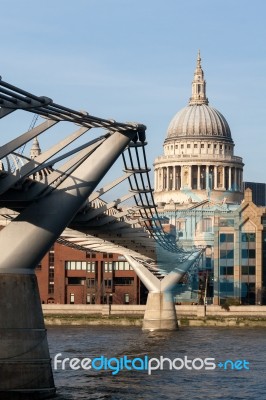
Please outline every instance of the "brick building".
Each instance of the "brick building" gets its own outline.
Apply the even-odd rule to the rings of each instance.
[[[120,255],[77,250],[56,242],[37,267],[36,271],[42,303],[77,304],[145,304],[147,295],[146,289],[141,282],[124,257]]]

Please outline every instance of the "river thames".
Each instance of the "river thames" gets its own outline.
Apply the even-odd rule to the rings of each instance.
[[[265,361],[266,345],[266,328],[212,328],[182,327],[177,332],[151,333],[143,333],[140,328],[130,327],[90,327],[48,327],[48,336],[58,400],[91,399],[130,400],[162,400],[166,399],[175,400],[199,400],[214,399],[225,400],[266,399]],[[152,371],[123,369],[114,375],[112,370],[71,369],[67,361],[64,371],[60,361],[55,371],[54,357],[61,352],[60,359],[67,358],[71,359],[98,358],[102,356],[109,359],[113,357],[120,359],[126,356],[130,359],[138,358],[137,366],[141,365],[140,360],[163,357],[172,360],[178,359],[174,364],[176,368],[169,369],[170,365],[169,361],[165,361],[163,365],[164,370],[158,369]],[[186,363],[182,364],[184,360],[190,360]],[[151,365],[156,366],[155,360]],[[205,360],[212,358],[212,362]],[[100,366],[101,360],[96,364]]]

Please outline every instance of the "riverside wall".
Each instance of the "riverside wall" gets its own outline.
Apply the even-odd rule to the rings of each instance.
[[[142,322],[146,305],[78,305],[44,304],[42,307],[46,325],[111,325],[134,326],[142,326]],[[177,305],[176,309],[178,324],[180,326],[260,326],[266,327],[266,306],[230,306],[230,310],[224,310],[221,306],[213,305],[202,306],[200,305]]]

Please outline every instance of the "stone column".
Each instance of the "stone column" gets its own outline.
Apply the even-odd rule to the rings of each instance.
[[[177,181],[178,168],[176,165],[174,168],[174,176],[175,186],[175,190],[178,190],[178,179]]]
[[[200,190],[201,189],[200,180],[200,167],[198,164],[197,175],[197,190]]]
[[[162,182],[163,178],[163,170],[160,166],[159,170],[158,183],[158,187],[161,192],[163,186]]]
[[[181,167],[177,166],[176,167],[176,189],[179,190],[180,190],[181,184],[180,179]]]
[[[166,189],[168,192],[169,188],[169,168],[167,165],[166,170]]]
[[[210,189],[209,180],[209,167],[210,166],[206,165],[206,170],[205,175],[206,173],[206,179],[205,177],[206,181],[206,190],[209,190]]]
[[[174,190],[174,167],[172,166],[173,167],[169,167],[170,172],[169,177],[171,184],[171,190]],[[172,179],[171,177],[172,174]]]
[[[231,190],[232,190],[232,181],[231,177],[232,169],[233,168],[229,167],[229,180],[228,187],[229,185],[228,189]]]
[[[217,178],[218,172],[216,164],[214,167],[214,190],[217,190]]]
[[[181,166],[180,171],[180,189],[184,188],[183,187],[183,166]]]
[[[240,169],[236,168],[236,181],[237,191],[239,191],[239,170]]]
[[[222,189],[225,190],[225,168],[223,165],[222,169],[223,177],[223,185]]]
[[[236,169],[234,166],[232,169],[232,180],[231,178],[232,182],[232,187],[235,192],[236,188]]]
[[[162,189],[165,190],[166,188],[166,169],[164,166],[162,169]]]
[[[190,189],[192,189],[192,167],[190,164],[189,168],[188,183],[189,190]]]

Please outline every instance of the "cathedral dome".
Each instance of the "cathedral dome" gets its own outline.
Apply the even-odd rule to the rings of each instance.
[[[228,123],[222,114],[214,108],[210,107],[206,93],[206,84],[201,64],[200,51],[197,58],[197,63],[192,84],[192,93],[188,105],[177,113],[170,122],[163,148],[164,154],[156,158],[154,162],[154,202],[164,209],[175,210],[178,203],[181,209],[191,207],[191,203],[199,203],[203,201],[226,202],[241,202],[243,195],[242,189],[243,183],[243,162],[242,158],[234,155],[234,144]]]
[[[229,125],[223,115],[218,111],[208,105],[208,100],[206,96],[206,82],[204,78],[204,73],[201,66],[201,60],[200,53],[198,53],[196,68],[194,74],[194,78],[192,82],[192,94],[188,106],[180,110],[173,118],[168,128],[166,141],[182,138],[187,139],[191,138],[192,140],[199,139],[201,140],[213,138],[227,142],[233,142]]]
[[[232,142],[232,140],[230,128],[225,118],[220,112],[206,104],[191,104],[178,112],[170,122],[167,132],[167,139],[180,138],[186,138],[190,137],[194,139],[199,138],[201,139],[213,137],[217,139],[223,139],[228,142]]]

